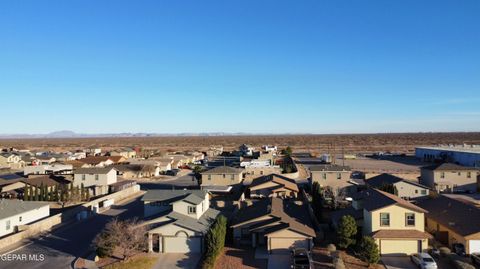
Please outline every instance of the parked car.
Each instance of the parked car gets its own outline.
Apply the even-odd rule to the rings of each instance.
[[[411,258],[412,262],[416,264],[419,268],[424,269],[436,269],[438,268],[436,263],[434,259],[427,253],[419,253],[411,255]]]
[[[476,265],[480,265],[480,252],[478,253],[472,253],[470,256],[472,263],[472,264]]]
[[[452,245],[452,251],[458,255],[461,256],[465,256],[466,254],[465,250],[465,246],[463,244],[459,243],[456,243]]]
[[[433,248],[428,251],[431,256],[435,259],[439,259],[440,258],[440,254],[441,254],[439,249],[435,248]]]
[[[307,250],[303,248],[297,248],[292,250],[292,263],[291,268],[294,269],[312,269],[310,256]]]
[[[170,170],[166,171],[166,173],[164,174],[171,176],[176,176],[178,172],[178,170],[174,169]]]

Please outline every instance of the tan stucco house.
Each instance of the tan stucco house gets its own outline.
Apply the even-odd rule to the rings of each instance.
[[[313,239],[316,235],[307,210],[305,205],[288,200],[284,200],[273,196],[271,199],[263,199],[247,207],[242,208],[235,215],[231,223],[231,227],[233,231],[233,236],[235,244],[249,244],[253,247],[265,248],[270,254],[287,253],[293,248],[304,248],[311,251],[313,244]]]
[[[321,187],[331,187],[332,191],[336,192],[347,189],[353,185],[350,183],[351,171],[350,167],[337,165],[326,164],[324,165],[315,165],[309,166],[311,177],[311,183],[318,182]]]
[[[460,243],[464,245],[467,254],[478,252],[480,252],[480,208],[466,202],[450,198],[443,195],[441,195],[437,198],[419,201],[418,205],[428,211],[425,222],[427,231],[428,231],[434,235],[438,241],[450,247],[455,243]]]
[[[237,168],[226,166],[219,166],[206,171],[201,173],[202,179],[202,186],[213,186],[217,185],[224,186],[235,185],[241,183],[243,176],[243,170]]]
[[[409,200],[412,199],[428,198],[430,191],[429,187],[423,185],[417,182],[411,180],[407,180],[396,176],[384,173],[364,181],[369,186],[375,188],[382,188],[383,185],[394,185],[396,192],[395,194],[403,199]]]
[[[148,226],[148,252],[173,253],[202,253],[205,251],[204,238],[210,226],[221,212],[214,209],[210,208],[209,192],[201,190],[149,190],[143,197],[145,217],[149,217],[151,219],[144,224]]]
[[[423,167],[421,169],[421,183],[439,192],[450,192],[462,190],[476,192],[478,187],[477,180],[480,170],[474,167],[466,167],[451,163],[445,163]]]
[[[248,197],[251,198],[279,197],[284,198],[294,198],[298,197],[299,189],[295,181],[289,178],[282,176],[278,174],[271,174],[256,178],[253,180],[251,185],[247,188],[246,192]]]

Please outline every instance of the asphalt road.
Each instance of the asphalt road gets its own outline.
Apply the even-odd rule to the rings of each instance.
[[[98,215],[83,221],[59,228],[52,233],[40,238],[32,240],[31,242],[7,254],[3,253],[0,257],[0,268],[11,269],[31,269],[35,268],[56,269],[70,268],[76,257],[83,257],[91,251],[90,245],[97,233],[100,232],[108,221],[115,217],[122,219],[137,217],[141,218],[143,214],[143,207],[139,197],[122,205],[111,206],[112,208]],[[7,260],[13,258],[19,258],[22,260]]]

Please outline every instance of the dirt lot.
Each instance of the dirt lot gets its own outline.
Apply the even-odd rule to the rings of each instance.
[[[257,147],[266,144],[274,144],[281,148],[291,146],[295,152],[307,151],[318,154],[323,152],[338,153],[362,153],[384,151],[412,153],[415,146],[424,145],[449,144],[480,144],[480,132],[475,133],[418,133],[396,134],[378,134],[324,135],[267,135],[245,136],[195,136],[159,137],[95,138],[47,139],[0,139],[0,147],[12,147],[34,149],[67,150],[73,150],[93,146],[97,146],[106,150],[125,146],[164,150],[205,150],[212,145],[223,145],[225,150],[237,149],[240,144],[247,143]]]
[[[217,260],[215,264],[215,269],[255,269],[253,268],[266,269],[267,267],[267,260],[263,259],[254,259],[254,249],[246,247],[247,248],[225,247],[223,252]]]

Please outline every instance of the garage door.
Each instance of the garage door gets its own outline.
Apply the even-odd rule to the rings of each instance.
[[[164,252],[167,253],[200,253],[201,251],[201,244],[202,238],[200,237],[194,237],[179,236],[175,237],[164,237]]]
[[[393,256],[399,256],[408,255],[419,252],[419,241],[417,240],[380,240],[380,254],[384,255]]]
[[[304,238],[271,238],[270,245],[271,252],[276,254],[283,253],[289,253],[291,248],[302,248],[309,249],[309,240]]]
[[[467,254],[477,253],[480,253],[480,240],[469,240],[469,252],[471,252]]]

